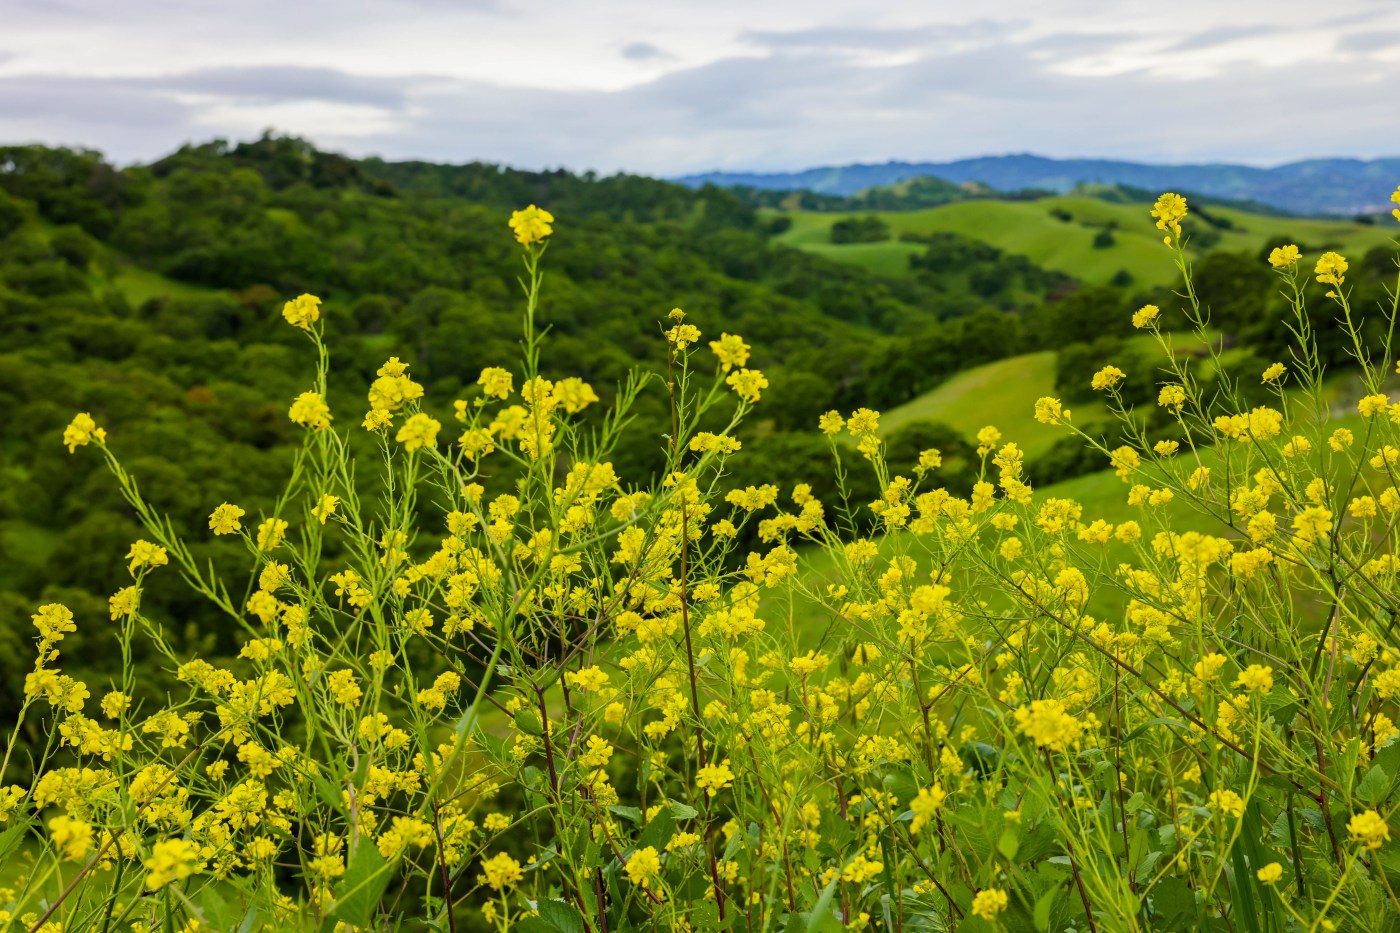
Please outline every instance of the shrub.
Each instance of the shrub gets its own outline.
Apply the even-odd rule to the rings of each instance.
[[[1384,388],[1396,348],[1361,342],[1340,256],[1324,253],[1313,271],[1356,352],[1354,413],[1338,414],[1316,359],[1299,256],[1273,255],[1296,339],[1293,357],[1261,373],[1272,403],[1245,407],[1225,380],[1207,394],[1152,306],[1132,318],[1162,349],[1168,381],[1155,398],[1183,440],[1149,443],[1115,365],[1084,374],[1128,439],[1110,450],[1052,397],[1035,402],[1036,418],[1077,437],[1116,471],[1131,512],[1096,515],[1075,499],[1034,491],[1021,448],[990,425],[978,434],[968,495],[940,487],[937,450],[892,474],[876,411],[826,412],[819,425],[837,465],[833,494],[725,481],[740,426],[761,404],[766,381],[737,335],[711,340],[679,309],[663,324],[666,376],[626,381],[606,417],[581,420],[598,397],[580,380],[542,380],[536,315],[551,216],[530,207],[511,219],[525,257],[522,357],[513,368],[489,367],[447,416],[394,357],[377,372],[361,427],[378,435],[376,463],[347,457],[347,415],[325,405],[332,370],[317,299],[302,295],[283,309],[316,354],[315,375],[287,411],[304,440],[275,509],[260,515],[218,503],[197,535],[154,510],[101,427],[80,413],[63,434],[68,448],[96,447],[144,530],[124,558],[133,582],[110,597],[110,620],[50,602],[34,612],[38,652],[0,769],[0,853],[7,871],[0,909],[27,929],[497,929],[501,930],[750,929],[1382,929],[1400,919],[1391,825],[1400,770],[1397,518],[1400,514],[1400,409]],[[175,575],[243,638],[239,658],[226,666],[177,653],[140,598],[149,582]],[[620,477],[609,460],[640,396],[659,393],[670,415],[657,477]],[[119,679],[86,685],[60,670],[59,647],[72,632],[111,639],[124,662]],[[1185,200],[1166,194],[1153,213],[1189,286],[1180,228]],[[162,656],[179,689],[155,690],[133,676],[135,649]],[[194,558],[198,538],[236,541],[244,556],[237,573]],[[880,492],[856,501],[842,451],[854,448]],[[1202,343],[1212,347],[1201,303],[1188,286],[1181,311]]]
[[[877,215],[872,214],[862,217],[846,218],[833,223],[830,232],[830,241],[834,244],[871,243],[889,240],[891,236],[889,225]]]

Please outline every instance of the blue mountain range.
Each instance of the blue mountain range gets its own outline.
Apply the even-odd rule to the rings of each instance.
[[[696,187],[707,183],[775,190],[807,190],[825,194],[850,195],[872,187],[891,185],[915,177],[937,177],[956,183],[979,182],[1004,192],[1038,189],[1064,193],[1083,183],[1117,184],[1157,191],[1171,190],[1233,200],[1254,201],[1290,213],[1308,215],[1352,215],[1393,209],[1389,197],[1400,182],[1400,157],[1369,160],[1343,158],[1297,161],[1269,168],[1223,163],[1163,165],[1100,159],[1056,159],[1030,154],[1016,154],[937,162],[901,162],[820,167],[796,172],[759,173],[717,172],[689,175],[675,180]]]

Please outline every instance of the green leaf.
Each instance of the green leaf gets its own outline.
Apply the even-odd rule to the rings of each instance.
[[[337,906],[330,916],[356,926],[368,926],[373,923],[375,909],[388,885],[392,875],[390,863],[384,859],[368,836],[360,836],[346,872],[336,892]]]
[[[626,806],[613,805],[606,808],[615,815],[638,825],[642,824],[642,813],[638,808]]]
[[[1261,933],[1259,914],[1260,907],[1257,890],[1260,886],[1251,865],[1247,863],[1242,845],[1237,845],[1232,848],[1230,855],[1234,878],[1233,890],[1235,902],[1232,906],[1231,919],[1238,919],[1249,933]],[[1242,828],[1241,835],[1249,833],[1249,829]]]
[[[997,843],[997,850],[1008,862],[1013,861],[1019,848],[1019,833],[1014,824],[1006,826]]]
[[[671,802],[670,807],[672,815],[677,821],[694,818],[699,815],[699,811],[691,806],[677,802]]]
[[[238,929],[237,933],[252,933],[257,929],[258,913],[256,905],[250,905]]]
[[[558,900],[546,899],[538,902],[537,907],[539,918],[555,933],[586,933],[586,926],[581,913],[572,904]]]
[[[518,933],[556,933],[555,929],[540,917],[530,916],[512,922],[512,929]]]
[[[533,736],[538,737],[543,735],[543,724],[539,713],[531,708],[526,707],[517,711],[514,716],[515,725],[520,732]]]
[[[908,802],[918,794],[919,786],[912,772],[906,768],[895,768],[885,774],[882,782],[885,791],[894,795],[902,806],[907,806]]]
[[[32,825],[32,821],[27,818],[17,822],[0,834],[0,863],[3,863],[22,842],[27,832]]]
[[[1061,896],[1061,891],[1058,886],[1052,888],[1041,895],[1036,901],[1033,912],[1033,921],[1035,929],[1044,933],[1049,930],[1051,914],[1056,901]]]
[[[665,845],[675,833],[677,827],[674,815],[669,807],[662,807],[648,823],[637,841],[637,847],[642,848],[650,846],[655,848],[659,851],[664,850]]]
[[[1356,796],[1368,804],[1377,805],[1385,799],[1390,788],[1391,780],[1384,768],[1379,765],[1373,765],[1365,774],[1356,791]]]
[[[204,886],[193,899],[204,913],[208,923],[216,929],[226,930],[234,925],[234,918],[231,907],[214,886]]]
[[[1155,917],[1160,922],[1154,926],[1159,929],[1187,929],[1190,925],[1181,925],[1179,921],[1193,921],[1196,917],[1196,895],[1183,879],[1169,874],[1151,890],[1150,896]]]
[[[1141,735],[1154,726],[1161,725],[1166,725],[1186,731],[1190,731],[1188,725],[1184,722],[1178,719],[1166,717],[1158,717],[1149,720],[1135,729],[1120,743],[1125,745]]]
[[[838,878],[834,878],[823,890],[812,910],[806,914],[806,920],[805,929],[806,933],[842,933],[844,928],[840,920],[832,910],[831,906],[834,898]]]

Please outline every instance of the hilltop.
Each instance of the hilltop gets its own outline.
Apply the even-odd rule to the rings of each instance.
[[[1035,265],[1094,284],[1111,283],[1130,288],[1166,285],[1176,276],[1171,266],[1163,261],[1160,237],[1147,219],[1152,197],[1120,188],[1096,189],[1084,187],[1072,195],[1009,199],[968,197],[927,208],[907,210],[785,210],[764,208],[761,215],[782,228],[773,241],[891,276],[917,276],[933,235],[959,235],[1025,258]],[[1193,251],[1200,255],[1210,252],[1258,253],[1267,243],[1284,239],[1318,250],[1329,248],[1356,255],[1388,243],[1394,234],[1392,224],[1363,223],[1341,218],[1303,218],[1193,201],[1190,235]],[[860,222],[870,226],[872,216],[884,226],[859,241],[841,242],[838,225]]]

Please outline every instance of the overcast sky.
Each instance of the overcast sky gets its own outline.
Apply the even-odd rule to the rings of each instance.
[[[1400,3],[1386,0],[1177,0],[1172,3],[1003,0],[875,4],[853,0],[19,0],[0,0],[0,141],[91,145],[124,162],[155,158],[186,141],[250,137],[270,126],[354,154],[673,174],[712,169],[793,169],[855,161],[930,160],[1027,151],[1054,156],[1100,156],[1152,161],[1234,161],[1265,165],[1307,157],[1400,155]]]

